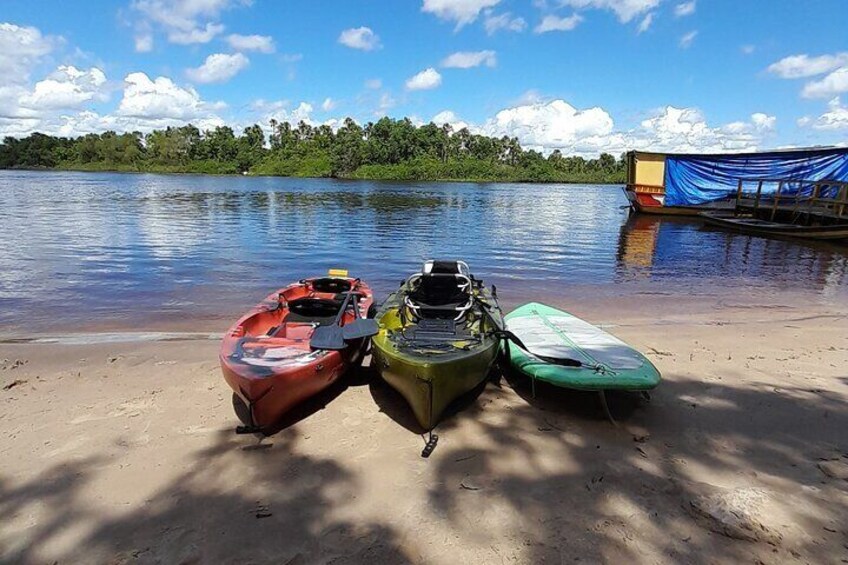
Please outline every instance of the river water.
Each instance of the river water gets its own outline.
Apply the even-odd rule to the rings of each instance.
[[[186,321],[218,329],[271,291],[301,277],[326,273],[328,268],[343,268],[371,283],[380,298],[429,258],[462,258],[477,276],[496,285],[506,307],[530,300],[552,300],[558,303],[613,300],[657,294],[688,299],[745,291],[746,296],[795,291],[805,299],[843,301],[848,297],[848,247],[752,237],[704,227],[700,221],[629,216],[621,186],[470,183],[405,183],[306,179],[97,173],[0,171],[0,334],[13,335],[103,328],[149,328]]]

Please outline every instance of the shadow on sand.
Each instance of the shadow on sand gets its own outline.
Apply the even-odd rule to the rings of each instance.
[[[414,456],[397,460],[384,489],[427,500],[412,516],[387,505],[376,520],[350,511],[362,493],[363,472],[378,472],[325,455],[330,447],[299,443],[293,424],[275,437],[273,450],[249,450],[228,430],[219,432],[209,446],[194,452],[185,468],[170,470],[172,478],[148,500],[106,513],[96,513],[82,493],[88,482],[114,461],[98,456],[64,463],[14,483],[0,476],[0,516],[21,520],[36,505],[51,509],[46,518],[32,523],[16,537],[0,534],[0,557],[8,562],[41,563],[40,548],[60,538],[74,538],[63,559],[70,562],[156,562],[391,563],[419,562],[432,543],[449,550],[456,559],[486,562],[658,562],[703,563],[801,560],[821,563],[838,561],[848,542],[848,483],[825,477],[816,466],[820,458],[845,457],[848,417],[843,395],[801,388],[775,388],[764,382],[736,385],[740,375],[727,373],[717,382],[701,382],[676,374],[662,383],[649,406],[636,406],[621,427],[610,426],[582,396],[548,390],[528,398],[526,384],[511,389],[491,383],[438,426],[442,435],[452,434],[426,462]],[[755,541],[738,540],[704,528],[692,517],[691,501],[703,494],[705,476],[717,487],[755,486],[779,504],[780,514]],[[356,383],[367,384],[380,409],[408,429],[403,402],[367,373]]]

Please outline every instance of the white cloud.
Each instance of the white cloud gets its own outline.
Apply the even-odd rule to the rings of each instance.
[[[774,130],[776,123],[776,116],[770,116],[764,113],[757,112],[751,115],[751,121],[755,127],[760,130]]]
[[[378,78],[376,79],[370,79],[365,81],[365,86],[367,89],[376,90],[382,88],[382,80]]]
[[[348,47],[368,51],[374,50],[381,47],[379,37],[368,27],[351,28],[342,31],[338,39],[338,42]]]
[[[691,15],[695,13],[696,9],[696,0],[691,0],[691,1],[680,3],[675,6],[674,13],[676,17],[683,17]]]
[[[217,53],[208,56],[200,67],[187,69],[186,74],[192,81],[200,83],[217,83],[226,82],[248,66],[250,60],[242,53],[229,54]]]
[[[632,148],[651,148],[658,151],[699,152],[711,153],[755,150],[774,126],[776,119],[763,113],[752,114],[750,122],[735,122],[717,127],[709,126],[704,117],[697,109],[668,106],[650,118],[642,121],[639,129],[627,132],[626,139]]]
[[[179,120],[188,121],[200,118],[208,118],[215,111],[223,109],[224,103],[208,103],[202,100],[199,94],[192,88],[181,88],[169,78],[161,76],[152,81],[145,73],[135,72],[126,76],[123,95],[116,112],[117,116],[142,119],[148,121]]]
[[[415,75],[406,81],[406,88],[411,91],[432,89],[438,87],[442,81],[442,77],[436,70],[431,67],[426,69]]]
[[[474,52],[455,52],[444,59],[441,63],[441,67],[467,69],[484,65],[488,67],[495,67],[497,63],[496,51],[488,50]]]
[[[653,20],[654,12],[649,12],[651,13],[646,14],[640,23],[637,29],[637,33],[641,34],[648,30],[652,24]]]
[[[452,111],[448,110],[445,110],[435,115],[431,120],[431,122],[437,125],[450,125],[453,130],[456,131],[466,128],[471,128],[470,124],[462,120]]]
[[[824,113],[815,119],[805,117],[798,120],[799,127],[805,127],[809,125],[814,129],[819,130],[848,130],[848,106],[843,106],[839,97],[836,97],[828,102],[828,111]]]
[[[331,111],[337,107],[338,103],[330,97],[326,97],[321,106],[322,110],[326,112]]]
[[[180,31],[176,30],[169,33],[168,38],[173,43],[186,45],[199,43],[204,44],[209,42],[215,37],[224,31],[225,28],[223,24],[208,23],[202,28],[197,28],[185,31]]]
[[[568,17],[561,17],[554,15],[546,15],[534,30],[534,33],[539,34],[555,31],[571,31],[584,19],[578,14],[574,14]]]
[[[152,51],[154,46],[154,42],[152,34],[148,33],[143,33],[135,36],[134,41],[135,51],[140,53],[144,53]]]
[[[395,99],[387,91],[381,94],[378,104],[376,114],[381,115],[385,114],[385,113],[396,105]]]
[[[435,115],[430,121],[436,124],[441,124],[454,122],[458,120],[458,118],[454,112],[450,110],[443,110]]]
[[[806,78],[826,74],[823,78],[807,82],[800,93],[803,98],[824,98],[831,99],[843,93],[848,92],[848,51],[811,57],[806,54],[801,54],[788,56],[770,65],[767,70],[781,78],[788,79]]]
[[[250,4],[249,0],[133,0],[131,7],[142,15],[142,21],[138,24],[141,29],[148,30],[155,25],[163,30],[170,42],[180,44],[207,43],[225,30],[224,26],[218,22],[221,12],[239,4]]]
[[[643,14],[653,10],[660,4],[660,0],[561,0],[559,4],[568,6],[578,9],[603,9],[613,11],[622,23],[626,23]]]
[[[106,75],[98,68],[92,68],[87,71],[81,70],[73,66],[60,66],[57,70],[43,80],[36,83],[34,89],[22,97],[20,103],[24,106],[41,111],[48,110],[76,108],[88,102],[95,101],[105,101],[108,97],[104,87],[106,83]]]
[[[805,85],[801,93],[804,98],[829,98],[843,93],[848,92],[848,66],[844,66],[832,72],[820,80],[810,82]]]
[[[279,101],[270,103],[263,103],[262,109],[266,109],[266,114],[258,120],[262,124],[267,124],[272,118],[279,122],[288,122],[296,126],[301,120],[310,125],[315,125],[319,122],[314,121],[311,116],[314,110],[313,106],[306,102],[300,102],[297,107],[291,110],[287,109],[290,104],[286,101]],[[255,102],[254,106],[259,109]]]
[[[101,115],[93,111],[87,110],[75,114],[63,115],[42,123],[38,130],[55,135],[71,137],[92,133],[101,133],[108,130],[112,130],[120,133],[137,131],[147,133],[155,129],[185,126],[189,120],[166,118],[133,118],[120,116],[113,114]],[[189,121],[201,130],[212,129],[216,127],[226,125],[224,120],[213,114],[194,117]]]
[[[293,120],[299,121],[303,120],[309,122],[310,120],[310,115],[313,111],[313,106],[310,104],[305,102],[301,102],[290,114]]]
[[[282,110],[288,107],[290,103],[288,100],[284,100],[268,101],[264,99],[257,99],[250,103],[251,110],[258,112],[274,112]]]
[[[55,84],[48,88],[34,89],[30,96],[38,96],[39,108],[10,120],[0,119],[0,135],[24,136],[37,131],[53,135],[74,136],[111,130],[122,132],[140,131],[147,132],[172,126],[181,126],[190,122],[203,130],[224,124],[224,120],[216,113],[226,107],[222,102],[210,103],[203,100],[196,91],[179,87],[168,78],[159,77],[152,81],[145,73],[131,73],[125,78],[123,96],[117,109],[112,113],[102,115],[89,109],[70,113],[62,111],[98,100],[104,93],[103,88],[107,83],[96,68],[86,71],[67,68],[61,68],[39,84]],[[56,85],[74,84],[77,90]]]
[[[543,96],[537,89],[529,89],[520,95],[514,103],[520,106],[537,104],[553,100],[553,98]]]
[[[848,66],[848,52],[839,52],[841,53],[830,54],[813,57],[803,54],[788,56],[770,65],[767,70],[772,73],[782,78],[789,79],[804,78],[826,73],[834,70],[840,67]]]
[[[60,37],[45,36],[35,27],[20,26],[9,23],[0,23],[0,136],[6,135],[21,136],[40,130],[50,134],[51,130],[46,120],[59,109],[78,107],[88,101],[104,100],[108,96],[104,86],[105,76],[100,69],[81,70],[68,66],[61,67],[34,85],[29,82],[33,72],[62,41]]]
[[[232,48],[238,51],[256,51],[267,54],[275,52],[274,40],[270,36],[254,35],[246,35],[232,34],[227,36],[226,40]]]
[[[559,149],[571,152],[580,152],[588,147],[585,143],[601,145],[597,140],[608,137],[613,132],[613,120],[607,112],[598,107],[579,110],[562,100],[554,100],[547,103],[539,103],[519,106],[502,110],[484,123],[480,130],[487,135],[517,137],[524,147],[547,151]]]
[[[750,55],[754,53],[756,49],[757,48],[753,45],[749,44],[745,44],[740,47],[740,51],[744,54],[746,55]]]
[[[711,126],[697,109],[668,106],[657,111],[635,128],[627,130],[617,129],[611,115],[601,107],[578,109],[561,99],[542,101],[538,95],[528,96],[532,101],[502,110],[481,125],[469,124],[463,121],[453,112],[445,110],[433,117],[433,122],[438,124],[449,123],[456,129],[467,126],[472,132],[499,137],[517,137],[523,147],[547,153],[559,148],[563,153],[593,157],[604,151],[616,155],[631,149],[688,152],[713,152],[754,150],[771,134],[777,120],[772,116],[759,112],[751,115],[750,121],[733,122],[722,126]]]
[[[281,54],[281,60],[286,63],[294,63],[299,62],[303,59],[303,55],[300,53],[293,53],[289,54]]]
[[[521,17],[513,17],[511,13],[507,12],[502,14],[497,15],[493,14],[491,10],[487,10],[484,21],[484,27],[488,35],[492,35],[500,30],[516,32],[523,32],[527,27],[527,22]]]
[[[50,37],[44,37],[36,27],[24,27],[9,23],[0,23],[0,85],[9,84],[25,84],[28,80],[33,66],[52,50],[56,40]]]
[[[500,3],[500,0],[423,0],[422,11],[427,13],[431,13],[444,20],[451,21],[455,21],[457,30],[475,21],[483,10],[494,7]]]
[[[679,46],[684,49],[686,49],[690,47],[698,34],[697,30],[693,30],[685,34],[680,38],[679,42]]]

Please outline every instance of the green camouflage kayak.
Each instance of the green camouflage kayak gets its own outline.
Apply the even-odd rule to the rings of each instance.
[[[510,363],[512,368],[528,376],[560,387],[590,391],[620,390],[643,391],[652,389],[658,385],[661,379],[659,372],[646,357],[617,338],[590,324],[566,312],[538,303],[529,303],[514,310],[505,317],[507,329],[517,336],[529,350],[529,353],[514,343],[508,342]]]
[[[405,398],[421,426],[430,431],[437,423],[450,402],[484,382],[497,357],[500,343],[495,322],[503,324],[502,314],[492,293],[468,273],[467,265],[457,261],[426,262],[422,272],[409,278],[398,291],[388,297],[375,316],[380,329],[372,339],[373,364],[386,382]]]

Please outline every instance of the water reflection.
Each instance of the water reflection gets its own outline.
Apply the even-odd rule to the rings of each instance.
[[[810,289],[826,295],[832,295],[845,290],[848,283],[848,248],[833,243],[800,241],[747,236],[705,227],[696,219],[640,215],[632,214],[622,227],[618,247],[619,281],[648,280],[658,284],[700,277],[715,284],[742,285],[753,287]]]
[[[481,277],[497,284],[508,306],[526,300],[590,295],[594,297],[655,290],[692,294],[716,292],[717,287],[809,288],[828,296],[846,292],[846,258],[843,248],[770,240],[702,229],[697,221],[628,216],[621,188],[605,186],[450,183],[391,183],[296,179],[0,171],[0,295],[0,325],[5,331],[67,329],[103,324],[151,326],[168,319],[227,319],[263,297],[268,290],[303,275],[324,273],[330,267],[345,267],[369,281],[380,295],[389,292],[427,257],[463,257]]]

